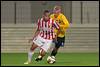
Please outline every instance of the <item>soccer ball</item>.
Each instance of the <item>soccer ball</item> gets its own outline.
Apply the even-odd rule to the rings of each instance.
[[[48,56],[47,61],[50,65],[51,64],[55,63],[55,57],[53,56]]]

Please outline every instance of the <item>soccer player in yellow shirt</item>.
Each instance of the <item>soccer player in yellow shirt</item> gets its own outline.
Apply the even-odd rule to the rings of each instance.
[[[50,15],[50,18],[54,19],[60,26],[60,30],[61,29],[59,33],[58,30],[55,30],[55,31],[57,34],[57,41],[55,42],[55,46],[52,52],[51,51],[51,56],[48,57],[56,58],[55,57],[60,46],[64,46],[65,38],[65,33],[69,26],[70,25],[67,19],[61,12],[61,7],[59,6],[55,6],[53,10],[53,14]]]

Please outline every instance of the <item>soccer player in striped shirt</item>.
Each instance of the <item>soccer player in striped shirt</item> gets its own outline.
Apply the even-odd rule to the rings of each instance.
[[[47,10],[45,10],[43,14],[43,17],[40,19],[38,19],[38,25],[37,32],[36,30],[34,37],[33,35],[33,39],[30,39],[34,42],[33,43],[31,47],[29,52],[28,53],[28,61],[23,64],[27,64],[31,63],[32,55],[34,54],[34,50],[38,47],[41,49],[40,53],[37,59],[35,60],[40,60],[44,57],[46,53],[50,48],[53,42],[52,42],[54,38],[55,40],[55,35],[54,30],[55,28],[59,30],[60,29],[58,24],[52,19],[50,17],[50,12]]]

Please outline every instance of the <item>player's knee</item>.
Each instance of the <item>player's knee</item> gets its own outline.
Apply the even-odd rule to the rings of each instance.
[[[35,51],[33,50],[38,47],[38,46],[33,43],[30,49],[31,51]]]

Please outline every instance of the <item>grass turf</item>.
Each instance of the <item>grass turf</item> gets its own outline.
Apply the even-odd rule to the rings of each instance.
[[[99,66],[99,54],[97,53],[58,53],[56,57],[56,63],[54,64],[48,64],[46,61],[46,59],[48,55],[47,53],[46,55],[42,61],[38,62],[36,62],[34,58],[38,56],[38,54],[34,54],[32,59],[32,63],[27,65],[24,64],[24,63],[27,59],[27,53],[1,53],[1,66]]]

